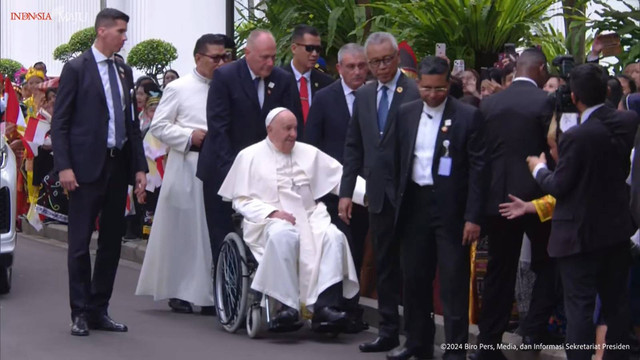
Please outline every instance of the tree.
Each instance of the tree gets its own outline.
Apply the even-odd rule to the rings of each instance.
[[[390,30],[400,39],[407,40],[419,57],[434,53],[435,43],[447,43],[447,56],[451,59],[464,59],[468,68],[491,67],[506,43],[524,44],[532,28],[539,26],[547,20],[547,10],[555,1],[549,0],[414,0],[404,3],[390,1],[382,4],[374,3],[373,7],[383,9],[385,14],[378,16],[386,18],[394,25]]]
[[[82,30],[78,31],[71,36],[69,42],[58,46],[53,52],[54,59],[61,61],[65,63],[89,49],[94,42],[96,37],[95,29],[93,27],[89,27]]]
[[[2,58],[4,59],[0,59],[0,74],[13,78],[13,75],[22,68],[23,68],[22,64],[14,60],[6,58]]]
[[[171,63],[178,58],[177,50],[171,43],[156,39],[151,39],[140,42],[131,49],[127,58],[127,62],[129,65],[142,71],[147,75],[153,78],[158,82],[158,75],[163,74],[164,72]]]

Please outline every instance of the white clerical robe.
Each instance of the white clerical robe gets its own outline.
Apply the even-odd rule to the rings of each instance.
[[[301,302],[311,309],[320,293],[335,283],[343,281],[343,297],[352,298],[359,290],[357,275],[346,238],[333,224],[324,204],[315,201],[331,192],[337,194],[342,174],[342,167],[339,162],[312,146],[299,142],[295,144],[291,154],[284,154],[278,151],[270,140],[266,139],[241,151],[234,162],[218,194],[228,201],[232,201],[234,209],[244,216],[242,227],[244,240],[260,264],[251,285],[253,289],[269,295],[289,306],[298,309]],[[287,234],[294,228],[299,240],[295,243],[275,246],[268,241],[273,234]],[[271,219],[266,217],[277,209],[291,213],[296,219],[294,227],[279,219]],[[297,265],[289,266],[285,255],[277,251],[287,251],[293,247],[298,247]],[[364,195],[364,181],[360,179],[354,195],[354,201],[362,203]]]
[[[212,257],[204,207],[202,182],[195,177],[199,152],[189,151],[191,134],[194,129],[207,129],[206,114],[207,98],[210,80],[203,77],[195,71],[168,84],[154,116],[149,131],[160,141],[170,147],[165,172],[142,268],[136,292],[137,295],[153,295],[155,300],[178,298],[200,306],[214,306],[212,279],[211,275]]]

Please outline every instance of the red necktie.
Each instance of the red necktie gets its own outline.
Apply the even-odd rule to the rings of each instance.
[[[307,80],[303,75],[300,79],[300,88],[299,90],[304,122],[306,125],[306,122],[309,110],[309,96],[308,91]]]

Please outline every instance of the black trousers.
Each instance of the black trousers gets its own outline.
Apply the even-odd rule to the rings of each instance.
[[[564,287],[564,301],[567,320],[567,327],[566,344],[582,344],[593,345],[595,337],[595,327],[593,319],[596,294],[600,296],[602,305],[601,309],[604,322],[607,326],[606,345],[628,345],[628,332],[631,326],[628,297],[629,246],[626,240],[620,244],[588,253],[583,253],[566,257],[558,258],[558,266]],[[577,350],[567,348],[566,352],[568,360],[581,359],[590,360],[593,349]],[[629,359],[629,350],[605,350],[604,359]]]
[[[494,345],[502,342],[502,334],[507,328],[511,312],[514,297],[516,277],[523,236],[525,232],[531,241],[532,253],[532,269],[536,275],[530,309],[526,318],[522,321],[524,330],[532,332],[524,335],[539,335],[532,333],[540,330],[540,324],[546,324],[557,302],[556,291],[556,276],[553,267],[553,263],[547,254],[547,247],[550,231],[551,221],[541,223],[536,215],[526,215],[518,219],[508,220],[500,216],[492,216],[487,219],[486,229],[489,240],[489,258],[482,296],[482,305],[479,321],[479,342],[483,344]]]
[[[203,181],[203,195],[204,199],[206,220],[209,233],[212,255],[212,264],[216,264],[218,259],[218,255],[222,244],[226,235],[234,230],[232,219],[233,210],[230,202],[223,201],[221,196],[217,194],[221,184],[215,181]]]
[[[398,223],[398,231],[402,249],[401,254],[405,327],[407,335],[406,347],[424,352],[431,352],[434,343],[435,329],[433,314],[433,283],[436,272],[436,264],[440,272],[440,296],[443,308],[445,329],[445,344],[459,344],[463,350],[468,338],[469,272],[469,247],[462,245],[464,219],[443,219],[436,202],[433,186],[420,186],[410,181],[406,191]],[[444,358],[465,358],[466,351],[446,351]]]
[[[366,208],[357,204],[353,203],[351,222],[349,226],[338,217],[338,209],[339,197],[330,193],[320,200],[326,205],[328,213],[330,214],[332,222],[340,231],[344,233],[347,238],[357,274],[359,280],[364,254],[364,246],[369,227],[369,216]]]
[[[398,310],[401,300],[400,289],[401,291],[401,272],[399,260],[400,245],[395,232],[395,208],[386,196],[384,202],[381,212],[376,214],[370,213],[369,220],[372,236],[372,241],[375,259],[377,283],[378,305],[378,311],[381,317],[379,325],[379,336],[388,337],[398,337],[399,331],[399,314]]]
[[[120,255],[122,237],[125,229],[124,214],[127,195],[127,174],[126,159],[120,154],[110,158],[105,152],[106,160],[102,174],[97,181],[90,183],[83,183],[69,194],[68,258],[69,285],[71,313],[72,317],[85,313],[90,316],[106,314],[112,292]],[[92,233],[95,227],[95,220],[100,213],[98,245],[92,277],[89,245]]]

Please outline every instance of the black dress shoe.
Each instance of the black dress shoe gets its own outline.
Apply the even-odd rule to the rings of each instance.
[[[193,313],[193,309],[190,303],[186,301],[179,299],[175,298],[171,298],[168,303],[169,306],[172,310],[173,311],[177,313]]]
[[[346,312],[340,311],[333,307],[325,307],[318,309],[313,313],[312,323],[329,323],[337,325],[345,325],[348,321],[348,316]]]
[[[119,323],[110,318],[108,315],[104,314],[105,315],[100,315],[93,319],[89,323],[89,327],[92,329],[109,331],[116,332],[127,332],[128,330],[127,326],[121,323]]]
[[[217,314],[215,306],[202,306],[200,311],[201,315],[208,316],[216,316]]]
[[[73,323],[71,329],[71,335],[78,336],[88,336],[89,334],[89,327],[85,315],[78,315],[73,318]]]
[[[398,347],[390,351],[386,356],[387,360],[404,360],[413,359],[420,360],[433,359],[433,346],[428,347],[430,348],[412,349],[408,348],[403,346],[404,347]]]
[[[360,344],[358,349],[362,352],[384,352],[389,351],[393,349],[399,345],[399,341],[397,337],[385,337],[379,336],[374,340],[370,342]]]
[[[297,310],[287,306],[283,306],[281,310],[277,314],[272,321],[275,326],[290,325],[294,324],[298,322],[299,314]]]

